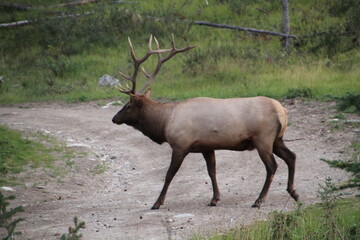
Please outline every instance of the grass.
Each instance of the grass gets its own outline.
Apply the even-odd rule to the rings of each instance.
[[[235,239],[248,240],[254,240],[261,239],[265,240],[282,239],[309,239],[313,240],[332,239],[342,239],[337,235],[333,236],[331,232],[331,224],[326,217],[326,212],[322,202],[308,207],[304,209],[298,209],[294,212],[283,213],[281,212],[271,212],[267,221],[258,221],[248,226],[242,226],[237,228],[231,229],[225,233],[218,233],[211,237],[193,236],[192,240],[204,239],[215,240],[231,240]],[[359,199],[354,198],[352,199],[344,199],[336,201],[336,207],[332,210],[334,215],[335,223],[339,231],[339,234],[345,239],[352,240],[359,239],[360,235],[360,204]]]
[[[53,16],[58,10],[67,13],[94,11],[98,13],[89,16],[63,20],[45,19],[32,25],[13,29],[0,29],[0,71],[4,81],[0,86],[0,105],[30,101],[54,101],[77,102],[120,97],[115,89],[96,86],[98,79],[105,74],[116,76],[118,70],[131,72],[131,60],[128,49],[127,37],[130,36],[138,56],[145,53],[147,40],[151,33],[158,37],[161,47],[169,47],[172,32],[179,47],[190,44],[198,47],[185,54],[179,54],[164,65],[152,88],[154,97],[173,99],[182,99],[199,96],[218,97],[222,98],[264,95],[276,98],[290,97],[294,90],[310,89],[313,98],[321,99],[328,95],[340,97],[348,93],[357,94],[360,90],[360,50],[356,48],[347,48],[348,38],[342,38],[337,41],[345,44],[330,46],[315,38],[301,42],[294,42],[291,52],[283,51],[277,37],[250,35],[246,33],[179,23],[176,19],[199,20],[280,31],[281,5],[265,1],[223,1],[222,5],[210,0],[208,6],[204,5],[204,1],[160,1],[150,0],[129,4],[107,5],[106,3],[89,5],[80,7],[52,10],[43,9],[20,12],[1,10],[1,23],[28,18],[36,18],[42,15]],[[301,35],[312,34],[314,29],[318,31],[327,31],[330,26],[343,26],[346,18],[328,13],[327,1],[302,1],[291,3],[291,25],[293,34]],[[60,1],[24,1],[20,2],[38,6],[60,3]],[[167,22],[145,20],[146,16],[166,17]],[[148,70],[154,67],[156,59],[144,64]],[[266,14],[257,9],[265,10]]]
[[[53,166],[53,162],[59,158],[70,159],[73,155],[73,153],[60,144],[53,138],[40,133],[26,133],[25,135],[19,132],[0,125],[0,185],[9,184],[13,184],[17,182],[16,175],[29,167],[33,169],[41,167],[52,168],[56,171],[55,167]]]
[[[278,37],[259,36],[241,32],[190,25],[177,20],[198,20],[277,31],[281,29],[281,5],[273,1],[247,0],[242,1],[232,0],[221,1],[209,0],[206,6],[203,0],[189,1],[151,0],[115,5],[106,1],[79,7],[47,9],[42,6],[64,2],[59,0],[18,0],[17,3],[30,4],[41,8],[21,12],[0,8],[0,23],[29,19],[40,19],[35,24],[23,27],[0,30],[0,74],[4,78],[0,85],[0,105],[33,101],[62,101],[70,103],[112,98],[128,98],[120,95],[116,89],[96,86],[98,79],[105,74],[116,76],[118,70],[131,73],[131,60],[128,49],[127,36],[131,37],[137,55],[141,56],[146,50],[147,40],[151,33],[159,39],[161,47],[169,47],[171,32],[175,35],[177,46],[194,45],[198,47],[185,54],[179,54],[165,64],[151,88],[153,97],[177,100],[200,96],[224,98],[263,95],[276,98],[286,98],[300,97],[322,99],[331,96],[340,100],[339,110],[358,113],[358,100],[360,89],[360,50],[353,38],[336,33],[347,31],[346,25],[349,21],[349,14],[335,14],[336,4],[347,1],[312,0],[290,1],[291,34],[310,35],[316,32],[327,32],[334,29],[335,34],[329,34],[293,41],[291,51],[282,50]],[[293,213],[273,213],[268,221],[257,222],[250,226],[231,230],[226,234],[215,235],[211,239],[282,239],[315,239],[332,239],[324,227],[329,226],[324,217],[324,210],[319,204]],[[28,167],[51,166],[58,154],[62,155],[62,148],[42,144],[41,135],[22,137],[19,133],[0,126],[0,185],[15,180],[8,178]],[[340,200],[334,210],[336,224],[346,239],[359,239],[359,202],[352,199]],[[66,14],[80,13],[94,11],[93,15],[58,20],[51,18],[62,12]],[[91,171],[95,174],[102,174],[107,167],[100,164]],[[156,59],[152,59],[144,65],[150,71],[155,65]],[[150,21],[147,16],[162,17],[167,21]],[[71,159],[66,162],[67,167],[73,167],[74,163]],[[145,79],[141,77],[137,86],[141,86]]]

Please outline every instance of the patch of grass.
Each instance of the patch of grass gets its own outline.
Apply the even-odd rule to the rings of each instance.
[[[106,163],[101,163],[97,165],[90,171],[95,175],[97,175],[105,173],[105,171],[106,171],[108,167],[104,164]]]
[[[17,173],[21,172],[24,166],[30,164],[31,167],[37,167],[41,165],[49,166],[54,159],[52,155],[50,154],[50,150],[40,143],[23,137],[19,132],[10,129],[4,126],[0,126],[0,133],[1,137],[0,142],[0,157],[1,159],[0,164],[1,173],[5,174],[8,172],[13,173]]]
[[[44,134],[38,133],[26,133],[25,135],[19,132],[0,125],[0,184],[10,184],[16,181],[16,174],[21,172],[28,167],[33,168],[43,167],[48,168],[53,168],[53,162],[61,156],[61,158],[70,159],[73,155],[73,153],[60,144],[53,138]]]
[[[286,98],[312,98],[313,96],[312,90],[309,88],[290,88],[287,93],[285,97]]]
[[[248,226],[244,226],[232,229],[228,232],[223,234],[216,234],[210,237],[204,237],[196,235],[191,238],[193,240],[203,239],[216,240],[235,240],[239,239],[244,240],[256,240],[260,239],[264,240],[285,239],[309,239],[313,240],[332,239],[341,239],[338,235],[328,238],[329,236],[330,227],[326,221],[326,210],[322,204],[316,204],[303,209],[299,209],[294,212],[282,213],[284,212],[274,212],[269,215],[269,219],[266,221],[258,221]],[[353,199],[344,199],[336,201],[336,206],[333,210],[333,218],[338,229],[343,239],[359,239],[360,235],[360,202],[355,198]]]
[[[347,93],[346,95],[338,98],[338,100],[337,107],[339,111],[343,111],[343,112],[360,114],[360,94],[356,93]]]
[[[0,8],[0,22],[28,19],[41,19],[36,24],[16,28],[0,29],[0,71],[4,81],[0,86],[0,104],[16,103],[30,101],[53,101],[80,102],[118,97],[120,93],[112,88],[102,88],[97,86],[98,79],[105,74],[116,75],[119,70],[130,73],[132,64],[128,49],[127,36],[131,37],[137,57],[143,55],[147,48],[147,40],[151,33],[158,38],[161,47],[168,48],[170,44],[170,33],[174,33],[177,46],[182,47],[190,44],[198,47],[185,54],[179,54],[165,64],[151,87],[155,98],[182,99],[199,96],[217,97],[221,98],[263,95],[276,98],[291,97],[309,97],[319,99],[326,95],[343,96],[348,92],[357,93],[360,89],[360,52],[358,47],[346,48],[347,44],[332,48],[331,44],[346,42],[350,44],[351,37],[344,36],[321,47],[320,39],[313,43],[309,40],[296,40],[289,54],[281,48],[278,38],[260,35],[251,35],[247,33],[186,24],[177,19],[205,21],[280,31],[281,13],[281,4],[269,1],[244,1],[240,3],[234,0],[214,2],[205,5],[203,0],[189,1],[150,0],[137,2],[133,4],[115,4],[105,1],[99,3],[69,8],[62,8],[47,12],[45,7],[29,11],[11,11]],[[340,16],[328,11],[342,1],[311,1],[303,0],[292,3],[291,20],[292,33],[298,35],[308,35],[318,31],[328,31],[331,26],[343,27],[347,24],[346,16]],[[52,19],[60,10],[68,14],[94,12],[93,14],[72,19]],[[25,2],[36,5],[47,5],[62,1],[50,0]],[[150,71],[155,65],[156,60],[149,60],[144,67]],[[166,19],[166,21],[152,21],[145,16],[152,16]],[[145,79],[139,79],[139,88]],[[258,10],[263,9],[267,14]]]

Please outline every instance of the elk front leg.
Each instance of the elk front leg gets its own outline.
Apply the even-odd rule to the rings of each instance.
[[[216,153],[213,151],[202,153],[206,161],[208,173],[210,177],[212,183],[213,193],[213,197],[208,205],[209,206],[216,206],[217,203],[220,199],[220,194],[216,178],[216,163],[215,154]]]
[[[154,204],[151,209],[153,210],[161,208],[160,207],[160,205],[163,205],[168,188],[173,178],[177,172],[181,165],[184,159],[187,154],[182,151],[178,150],[174,150],[173,149],[171,162],[165,178],[165,182],[162,190],[157,200]]]

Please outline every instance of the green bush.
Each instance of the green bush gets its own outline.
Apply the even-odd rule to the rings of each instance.
[[[338,98],[337,108],[341,111],[351,113],[355,113],[360,114],[360,94],[348,93],[345,96],[341,97]]]
[[[286,94],[285,98],[291,99],[292,98],[312,98],[313,96],[312,90],[310,88],[306,88],[306,87],[304,88],[292,88],[288,89],[287,93]]]
[[[0,228],[4,228],[6,231],[7,236],[3,237],[2,240],[13,240],[15,235],[21,235],[21,232],[15,230],[18,223],[25,220],[26,219],[22,218],[13,219],[15,214],[20,213],[18,212],[23,212],[24,210],[22,206],[18,206],[14,208],[8,209],[9,204],[10,204],[9,200],[14,200],[16,196],[12,195],[5,197],[1,191],[0,194]]]

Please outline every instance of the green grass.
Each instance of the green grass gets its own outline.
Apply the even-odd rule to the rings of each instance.
[[[293,239],[309,239],[313,240],[332,239],[341,239],[337,232],[335,235],[331,232],[332,224],[326,216],[326,212],[322,203],[307,207],[304,209],[299,209],[294,212],[283,213],[279,212],[271,212],[267,221],[258,221],[248,226],[243,226],[231,229],[225,233],[218,233],[211,237],[193,236],[192,240],[204,239],[219,240],[233,240],[237,239],[246,240],[254,240],[263,239],[261,240],[286,239],[288,240]],[[338,200],[336,203],[336,207],[332,210],[335,221],[334,221],[339,233],[344,239],[351,240],[360,239],[360,202],[358,198],[353,198],[349,199]]]
[[[297,90],[310,89],[313,98],[321,99],[328,95],[340,97],[348,93],[360,93],[360,49],[351,45],[351,37],[334,38],[331,42],[321,41],[321,37],[295,41],[290,52],[283,51],[278,37],[252,35],[242,32],[179,23],[176,19],[198,20],[279,31],[281,23],[281,5],[270,1],[223,1],[222,5],[212,0],[207,7],[203,0],[189,1],[150,0],[129,4],[107,5],[107,3],[93,4],[72,8],[42,9],[20,12],[0,9],[0,22],[38,18],[42,16],[55,16],[59,10],[69,14],[93,11],[97,14],[71,19],[43,19],[35,24],[23,27],[8,29],[0,29],[0,72],[4,80],[0,85],[0,105],[30,101],[52,101],[81,102],[98,99],[117,98],[121,95],[115,90],[96,86],[98,79],[105,74],[116,76],[118,70],[131,72],[131,60],[128,49],[127,36],[131,37],[137,56],[145,54],[148,37],[153,34],[157,37],[162,47],[169,47],[171,33],[174,33],[177,45],[181,47],[190,44],[198,47],[185,54],[179,54],[165,64],[151,87],[155,98],[182,99],[199,96],[218,97],[222,98],[264,95],[276,98],[288,97]],[[347,15],[336,15],[330,11],[335,2],[302,0],[291,3],[291,24],[292,34],[301,35],[311,34],[315,31],[327,31],[333,27],[344,26]],[[37,6],[54,4],[62,1],[25,1],[19,1]],[[166,17],[167,22],[146,20],[146,16]],[[145,64],[147,70],[155,66],[155,59]],[[261,13],[258,9],[265,10],[268,14]],[[139,88],[144,79],[139,79]]]
[[[16,174],[17,174],[23,171],[27,168],[39,168],[37,167],[53,168],[53,162],[59,158],[69,159],[73,156],[72,152],[68,150],[51,137],[38,133],[28,133],[24,134],[0,125],[0,185],[7,184],[12,184],[16,182]]]

